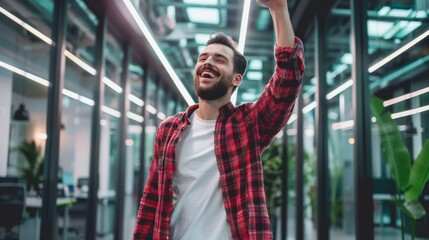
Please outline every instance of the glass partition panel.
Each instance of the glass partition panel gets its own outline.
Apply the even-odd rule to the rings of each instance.
[[[129,74],[130,94],[128,97],[130,109],[128,113],[127,139],[126,142],[126,164],[125,185],[125,205],[123,208],[125,212],[124,215],[124,234],[123,239],[132,239],[132,235],[134,228],[138,208],[137,203],[138,202],[137,195],[139,191],[138,180],[140,168],[141,153],[142,126],[143,120],[143,101],[141,98],[143,91],[143,84],[144,70],[137,62],[131,62],[128,68]]]
[[[147,80],[147,89],[146,93],[148,94],[147,98],[148,102],[144,104],[147,104],[146,109],[149,113],[149,119],[145,119],[146,123],[145,128],[146,128],[144,133],[146,138],[145,149],[145,172],[148,173],[151,162],[153,157],[154,149],[153,150],[154,145],[154,141],[157,128],[157,123],[158,121],[156,115],[156,110],[154,106],[156,105],[156,94],[155,96],[156,88],[155,77],[153,73],[149,70]]]
[[[294,239],[296,238],[296,177],[296,153],[297,131],[297,113],[296,115],[297,108],[295,108],[293,113],[286,127],[287,141],[288,147],[287,145],[288,155],[287,153],[288,169],[287,177],[288,181],[287,183],[288,189],[288,197],[287,210],[288,214],[287,219],[287,238]]]
[[[376,1],[375,4],[368,5],[368,31],[369,45],[368,49],[370,84],[372,124],[372,143],[373,147],[372,158],[374,189],[373,195],[374,201],[374,225],[375,239],[383,239],[404,234],[409,239],[412,234],[410,218],[398,207],[393,204],[391,200],[397,198],[402,206],[405,202],[411,202],[420,207],[420,213],[424,208],[427,214],[429,210],[429,192],[428,187],[423,178],[415,177],[419,169],[425,171],[429,168],[427,159],[419,159],[419,155],[425,151],[429,153],[429,67],[429,57],[427,53],[429,44],[429,29],[428,25],[429,15],[427,1],[416,1],[396,2],[386,5],[381,1]],[[414,233],[418,239],[429,239],[429,227],[426,216],[417,221]],[[421,190],[411,195],[417,185]],[[412,187],[408,187],[412,179],[416,179]],[[419,162],[424,164],[418,167]]]
[[[46,129],[50,62],[50,56],[52,41],[51,35],[53,18],[53,1],[49,0],[43,1],[25,1],[5,0],[0,2],[0,123],[0,175],[2,182],[22,182],[26,187],[27,197],[35,200],[35,203],[27,204],[25,209],[26,217],[21,222],[14,226],[20,225],[19,230],[21,239],[34,239],[39,237],[41,219],[39,217],[42,206],[40,195],[42,187],[43,165],[47,135]],[[16,227],[11,231],[16,232]]]
[[[95,86],[95,34],[98,22],[90,19],[93,15],[81,1],[71,1],[67,14],[66,37],[66,49],[65,54],[66,58],[65,73],[62,108],[62,122],[59,166],[60,174],[64,197],[76,197],[76,202],[70,208],[69,213],[68,236],[72,237],[85,238],[86,226],[87,207],[90,159],[92,122],[92,115],[94,103],[93,97]]]
[[[123,90],[120,86],[120,78],[122,70],[123,52],[122,46],[109,28],[106,35],[105,64],[105,76],[103,80],[105,86],[104,90],[104,106],[102,106],[101,125],[100,159],[99,162],[100,181],[98,195],[99,202],[97,215],[97,235],[101,239],[105,237],[111,237],[114,233],[116,200],[117,196],[116,193],[118,177],[118,172],[119,160],[118,156],[119,150],[119,144],[124,144],[119,142],[120,118],[123,113],[120,112],[121,94]]]
[[[328,132],[327,141],[330,201],[330,239],[349,239],[355,236],[354,167],[354,145],[353,126],[352,87],[353,81],[351,80],[352,58],[350,47],[351,43],[351,18],[350,14],[343,14],[351,12],[350,5],[350,1],[335,1],[334,7],[329,13],[327,17],[326,41],[327,47],[324,62],[327,68],[326,78],[328,89],[327,99],[328,109]]]

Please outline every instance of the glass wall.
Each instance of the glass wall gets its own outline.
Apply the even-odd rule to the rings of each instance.
[[[316,239],[317,200],[317,186],[316,177],[317,168],[315,138],[315,108],[318,106],[315,100],[316,82],[314,67],[314,59],[310,58],[306,58],[306,70],[304,74],[303,91],[303,99],[304,107],[302,108],[303,118],[303,165],[304,201],[303,205],[304,207],[304,235],[305,239]],[[306,51],[314,51],[314,35],[311,35],[306,42],[307,44]]]
[[[326,97],[328,101],[328,110],[327,114],[328,122],[328,131],[327,142],[330,202],[329,206],[330,230],[331,239],[342,239],[353,238],[355,231],[355,216],[354,211],[355,207],[354,198],[354,151],[353,146],[354,142],[353,129],[354,124],[353,119],[352,94],[352,89],[349,87],[351,83],[352,57],[350,48],[351,38],[350,14],[339,14],[336,12],[351,11],[349,1],[337,1],[336,8],[328,14],[327,19],[326,41],[327,45],[325,62],[326,66],[326,84],[328,93]],[[346,90],[340,91],[346,87]]]
[[[101,128],[100,157],[99,163],[100,179],[100,183],[98,191],[98,197],[97,236],[104,237],[114,234],[116,198],[117,198],[116,191],[117,188],[119,159],[119,144],[120,118],[123,113],[121,113],[120,100],[123,90],[120,86],[122,69],[122,63],[124,55],[122,45],[109,27],[106,36],[105,75],[103,80],[104,84],[104,106],[102,106]]]
[[[61,197],[76,197],[76,203],[70,208],[69,215],[68,237],[85,237],[86,227],[87,202],[91,144],[92,119],[92,115],[94,103],[93,97],[95,86],[95,33],[98,25],[98,21],[82,2],[76,1],[71,1],[67,12],[66,43],[66,49],[65,53],[66,57],[65,76],[63,93],[62,114],[62,127],[60,141],[59,179],[64,187],[64,192]]]
[[[402,230],[410,237],[412,222],[409,216],[397,206],[411,207],[404,202],[412,203],[416,209],[411,213],[418,218],[423,209],[429,210],[428,188],[423,189],[424,179],[423,172],[429,169],[427,155],[429,148],[428,138],[429,120],[429,70],[428,66],[429,58],[427,53],[429,29],[427,22],[429,13],[427,1],[393,2],[387,6],[380,1],[376,4],[368,5],[368,28],[369,46],[368,50],[369,64],[371,104],[372,123],[368,123],[372,128],[372,161],[374,185],[374,223],[375,239],[382,239],[387,236],[402,236]],[[422,217],[417,222],[415,229],[416,236],[422,239],[429,239],[427,217]],[[397,204],[392,203],[392,198],[398,200]],[[426,151],[426,158],[422,153]]]
[[[148,173],[150,166],[151,161],[153,157],[153,148],[155,136],[158,125],[158,120],[156,115],[157,111],[155,107],[157,105],[156,100],[157,100],[156,95],[157,88],[155,78],[156,77],[152,71],[149,71],[147,77],[147,97],[146,109],[149,113],[149,119],[145,119],[146,123],[145,128],[145,157],[146,157],[145,162],[145,173]]]
[[[95,15],[86,4],[85,0],[69,0],[66,9],[65,48],[64,55],[65,63],[64,70],[58,69],[59,75],[64,74],[64,86],[62,90],[60,141],[57,147],[59,158],[45,160],[45,145],[48,138],[47,131],[47,114],[51,49],[55,44],[51,35],[53,22],[53,14],[56,1],[5,0],[0,2],[0,93],[0,140],[0,182],[22,182],[27,192],[25,213],[22,221],[12,231],[13,236],[19,235],[19,239],[39,239],[42,223],[47,219],[42,219],[42,197],[43,186],[41,180],[48,174],[43,174],[43,164],[58,160],[58,192],[48,198],[57,200],[57,206],[50,206],[49,212],[56,211],[57,226],[51,228],[55,239],[85,239],[88,232],[87,226],[95,225],[97,239],[111,239],[115,233],[115,208],[124,209],[123,238],[130,239],[134,226],[138,205],[137,193],[144,187],[139,185],[140,167],[143,150],[147,157],[145,165],[147,167],[153,154],[153,142],[157,126],[167,116],[174,114],[179,109],[186,109],[182,100],[173,99],[175,90],[169,90],[165,84],[160,84],[153,68],[148,75],[148,89],[143,89],[145,72],[141,66],[148,64],[135,59],[142,59],[139,55],[132,56],[128,69],[123,69],[124,54],[123,50],[126,46],[118,36],[122,36],[119,30],[112,26],[108,28],[105,39],[104,60],[104,88],[100,124],[93,123],[95,105],[94,96],[96,87],[97,63],[96,55],[97,43],[96,35],[99,25],[100,12]],[[98,162],[99,181],[97,210],[88,209],[89,186],[92,144],[94,127],[100,128],[100,152]],[[123,70],[128,70],[129,93],[125,93],[121,86],[121,78]],[[124,206],[117,206],[117,187],[125,189]],[[118,176],[119,162],[125,160],[125,176]],[[121,104],[122,94],[127,94],[127,112],[123,112]],[[119,159],[120,144],[125,145],[126,159]],[[126,140],[123,144],[119,140],[120,130],[124,126]],[[86,218],[97,211],[96,222],[89,223]],[[120,126],[120,116],[126,116],[128,125]],[[144,119],[143,108],[145,103],[149,114],[149,119]],[[119,177],[124,177],[124,186],[118,186]],[[146,149],[141,146],[143,137],[147,138]],[[143,103],[143,92],[148,92],[147,102]],[[5,238],[5,232],[1,228],[0,239]],[[146,121],[146,129],[142,129],[143,121]],[[56,164],[49,164],[50,168]]]
[[[53,20],[53,1],[20,1],[9,0],[0,2],[0,119],[0,174],[2,182],[22,182],[26,188],[28,199],[36,200],[27,204],[25,220],[20,227],[26,233],[21,235],[24,239],[31,239],[40,232],[40,220],[39,215],[42,205],[38,200],[42,187],[41,183],[45,150],[45,142],[47,138],[46,122],[47,104],[49,80],[50,55],[52,42],[51,31]]]
[[[128,95],[129,105],[127,134],[126,146],[126,167],[125,182],[125,205],[123,209],[124,213],[124,234],[123,239],[131,239],[134,228],[138,207],[137,202],[138,204],[137,194],[139,191],[138,180],[140,169],[142,150],[141,146],[142,134],[142,124],[144,119],[143,106],[144,102],[141,98],[144,90],[143,85],[144,70],[137,61],[132,61],[128,68],[129,75],[128,79],[130,86],[130,94]]]

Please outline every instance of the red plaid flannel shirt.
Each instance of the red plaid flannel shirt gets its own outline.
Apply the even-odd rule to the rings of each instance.
[[[272,239],[272,235],[263,186],[263,170],[261,162],[261,153],[271,142],[276,135],[286,124],[293,109],[295,100],[301,88],[302,75],[304,70],[303,45],[300,39],[296,38],[294,46],[282,48],[276,46],[274,51],[276,63],[275,72],[265,89],[256,102],[242,105],[235,107],[230,103],[219,109],[219,115],[215,128],[215,144],[214,148],[220,175],[220,183],[227,219],[233,238],[242,240],[249,239],[259,240],[264,239]],[[141,201],[134,232],[134,239],[170,239],[170,222],[173,209],[173,200],[172,182],[175,169],[175,147],[181,133],[190,123],[188,118],[192,112],[198,108],[197,104],[190,107],[185,111],[167,119],[160,124],[156,135],[153,158],[146,186]]]

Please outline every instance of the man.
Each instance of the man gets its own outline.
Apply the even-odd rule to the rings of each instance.
[[[246,66],[246,59],[236,50],[236,46],[230,37],[220,34],[210,39],[195,65],[194,78],[195,91],[199,98],[199,104],[191,106],[184,112],[167,119],[160,124],[155,141],[154,156],[139,210],[133,239],[194,239],[198,240],[251,239],[272,239],[272,235],[263,187],[262,167],[260,155],[276,135],[286,124],[293,109],[296,97],[299,93],[304,66],[302,42],[294,36],[287,7],[287,0],[257,0],[268,8],[273,18],[276,36],[275,56],[276,62],[275,72],[257,102],[234,107],[230,101],[233,91],[241,82]]]

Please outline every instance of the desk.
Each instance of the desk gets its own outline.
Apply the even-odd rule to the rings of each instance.
[[[57,197],[56,205],[59,207],[64,207],[64,224],[63,229],[64,227],[63,234],[63,240],[67,240],[67,233],[69,222],[69,207],[76,202],[76,198],[59,197],[58,199]],[[27,208],[31,208],[40,209],[42,206],[42,198],[33,196],[27,196],[26,199],[26,206]]]

